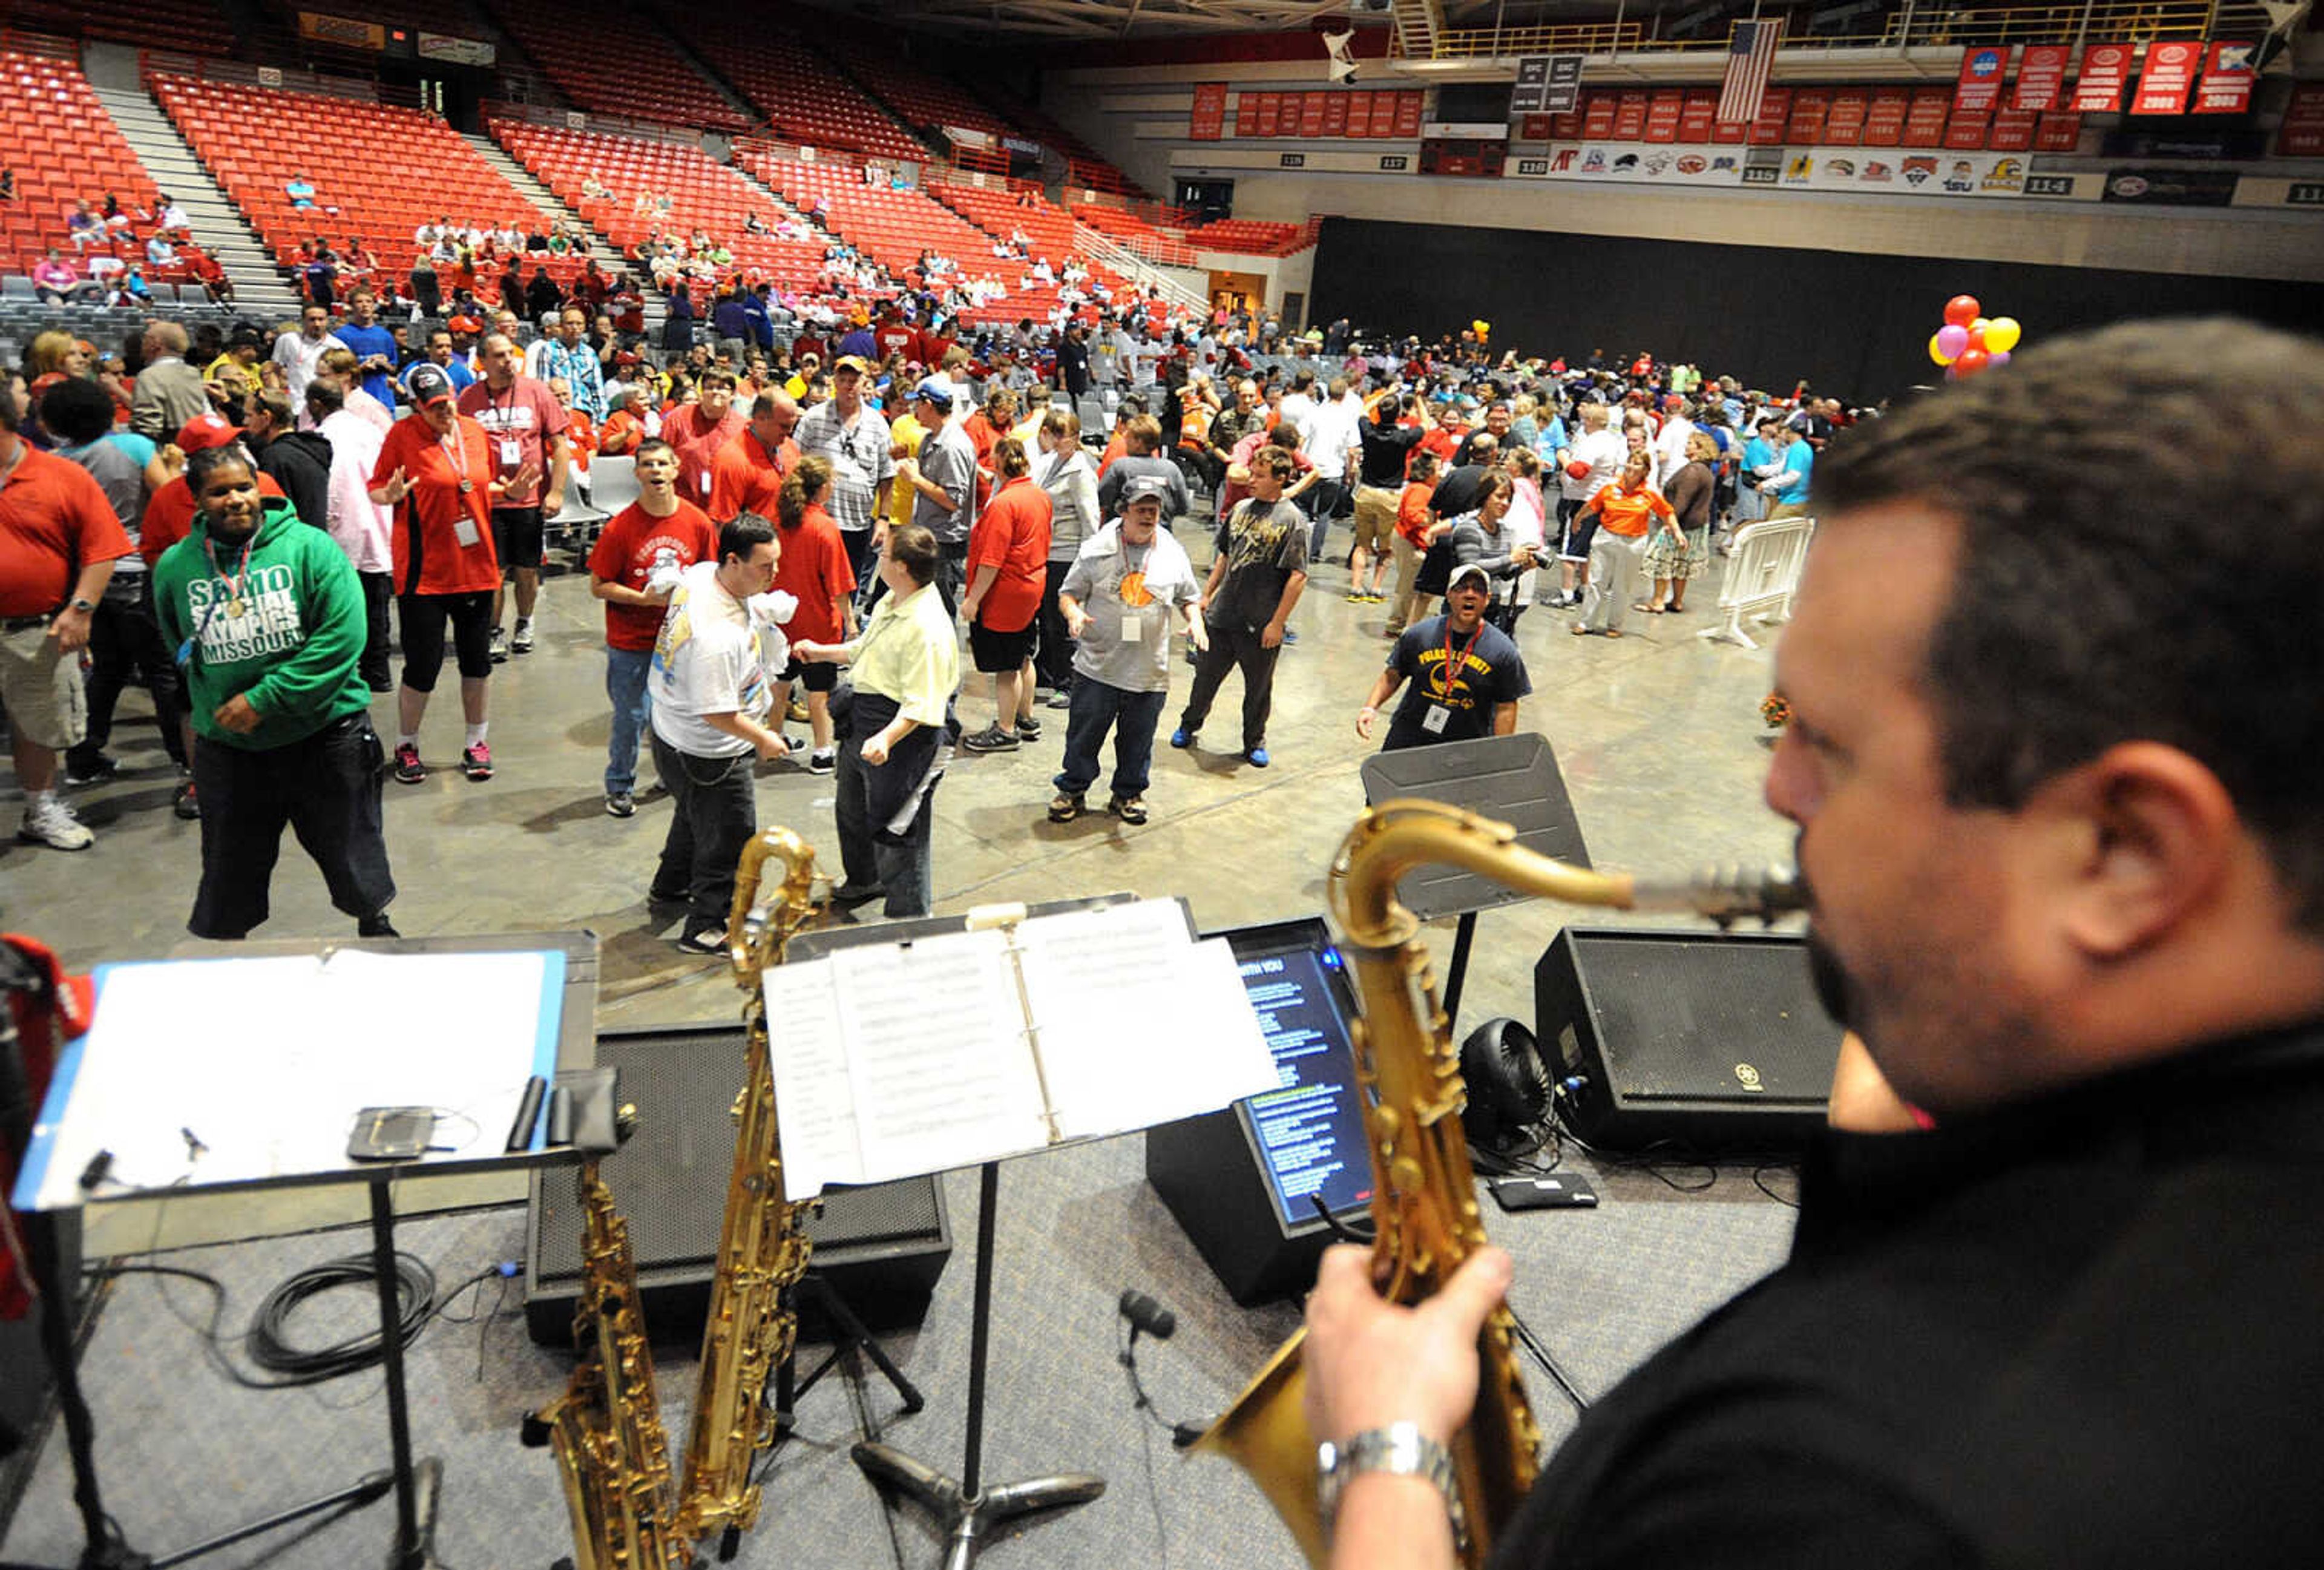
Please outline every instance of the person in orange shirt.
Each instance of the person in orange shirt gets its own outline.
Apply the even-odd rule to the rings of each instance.
[[[641,383],[632,383],[625,390],[619,406],[613,411],[597,434],[597,450],[608,457],[633,456],[641,443],[653,437],[656,421],[650,419],[651,397],[650,389]]]
[[[962,424],[975,451],[978,469],[972,518],[980,516],[991,496],[999,476],[992,458],[996,443],[1007,435],[1016,418],[1017,402],[1014,392],[997,385],[988,394],[982,406]]]
[[[966,566],[969,583],[961,607],[976,670],[993,676],[996,717],[986,729],[963,737],[962,745],[973,753],[1016,750],[1021,738],[1037,740],[1041,727],[1034,712],[1035,681],[1032,658],[1037,636],[1035,623],[1047,586],[1047,566],[1052,531],[1052,502],[1047,492],[1029,479],[1030,463],[1020,442],[1004,436],[992,446],[991,463],[1001,485],[971,531]]]
[[[1621,637],[1621,623],[1636,591],[1636,581],[1650,531],[1658,525],[1676,539],[1679,550],[1687,545],[1671,504],[1651,484],[1655,463],[1650,452],[1637,451],[1630,455],[1618,480],[1596,492],[1576,515],[1576,522],[1595,514],[1600,524],[1591,548],[1589,585],[1582,620],[1571,629],[1576,637],[1596,632],[1612,639]]]
[[[851,640],[856,632],[853,596],[857,584],[847,543],[829,510],[834,469],[827,459],[810,456],[799,459],[781,484],[775,516],[781,551],[773,589],[792,595],[798,603],[784,631],[794,642],[839,643]],[[810,773],[833,773],[837,757],[828,697],[836,686],[838,667],[827,661],[803,661],[794,655],[774,688],[772,715],[787,713],[793,680],[804,684],[813,744],[807,764]]]
[[[717,451],[711,464],[709,498],[706,509],[714,523],[722,524],[746,512],[773,521],[783,480],[799,461],[799,451],[790,437],[801,412],[788,393],[777,390],[760,393],[752,405],[752,417],[746,428]]]
[[[566,430],[569,465],[575,471],[586,476],[591,457],[600,448],[601,435],[586,411],[572,404],[569,384],[562,377],[549,379],[548,384],[552,394],[567,411],[567,420]]]
[[[1423,445],[1410,454],[1405,484],[1399,494],[1391,547],[1397,576],[1384,637],[1397,639],[1413,618],[1416,608],[1416,586],[1419,566],[1427,550],[1434,517],[1429,507],[1439,471],[1439,456]]]
[[[680,467],[678,494],[699,505],[708,503],[712,491],[711,464],[717,454],[746,428],[747,420],[733,408],[735,382],[731,373],[715,367],[702,373],[695,402],[676,404],[665,412],[661,435],[678,455]]]

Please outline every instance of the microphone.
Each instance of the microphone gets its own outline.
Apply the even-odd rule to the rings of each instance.
[[[1126,1288],[1121,1295],[1118,1306],[1120,1314],[1130,1322],[1134,1331],[1146,1333],[1157,1340],[1167,1340],[1176,1331],[1176,1315],[1152,1297],[1132,1288]]]

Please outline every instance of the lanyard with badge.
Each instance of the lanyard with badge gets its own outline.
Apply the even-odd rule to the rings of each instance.
[[[1440,674],[1440,701],[1431,703],[1421,719],[1422,729],[1431,734],[1442,734],[1451,719],[1450,701],[1455,685],[1466,686],[1461,676],[1485,628],[1485,623],[1481,619],[1455,660],[1453,652],[1453,631],[1451,618],[1447,615],[1445,623],[1444,662]]]
[[[509,402],[504,407],[498,394],[487,387],[487,403],[494,421],[499,455],[499,466],[504,476],[513,474],[524,463],[524,442],[511,433],[515,424],[518,411],[516,384],[512,381],[509,389]]]
[[[455,466],[458,492],[464,497],[473,494],[475,486],[470,476],[465,429],[457,413],[453,417],[450,440],[439,436],[437,445],[448,461]],[[464,548],[473,548],[480,542],[482,533],[464,504],[454,526],[455,540]]]

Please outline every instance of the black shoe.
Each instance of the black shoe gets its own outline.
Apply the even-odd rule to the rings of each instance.
[[[834,904],[843,906],[853,906],[884,897],[884,886],[879,883],[859,884],[843,882],[833,889],[829,897]]]
[[[650,887],[647,898],[649,905],[669,905],[687,903],[690,899],[690,891],[683,889],[671,891],[658,887]]]
[[[118,761],[101,753],[77,759],[68,753],[62,771],[67,784],[78,786],[103,783],[115,777],[119,771]]]
[[[723,927],[699,928],[688,932],[678,940],[678,947],[686,952],[706,956],[723,955],[726,949],[726,929]]]
[[[357,936],[364,938],[396,938],[401,937],[384,911],[360,919]]]
[[[636,809],[634,797],[631,790],[610,791],[604,797],[604,809],[609,816],[619,818],[626,818],[633,817]]]
[[[1020,716],[1015,728],[1019,738],[1024,741],[1038,741],[1042,731],[1042,724],[1038,718]]]

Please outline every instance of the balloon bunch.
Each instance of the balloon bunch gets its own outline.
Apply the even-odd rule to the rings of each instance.
[[[2022,336],[2022,327],[2014,318],[1984,318],[1980,302],[1973,295],[1957,295],[1945,305],[1943,315],[1945,324],[1930,338],[1928,351],[1933,363],[1946,368],[1947,380],[1965,379],[1988,368],[2007,364]]]

